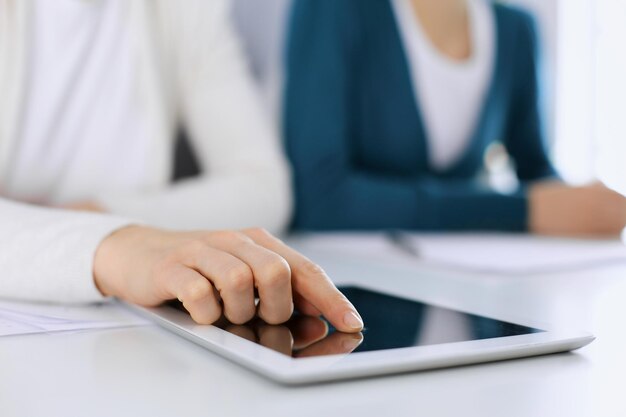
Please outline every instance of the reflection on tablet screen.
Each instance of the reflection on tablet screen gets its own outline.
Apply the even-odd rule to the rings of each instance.
[[[348,334],[339,332],[322,319],[295,314],[291,320],[283,325],[267,325],[259,319],[244,325],[233,325],[224,320],[220,321],[217,326],[229,332],[279,352],[296,358],[421,346],[521,335],[542,332],[541,330],[425,304],[356,287],[344,287],[340,289],[359,311],[365,323],[364,332],[357,334]]]

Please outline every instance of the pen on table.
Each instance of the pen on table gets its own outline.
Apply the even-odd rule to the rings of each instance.
[[[391,231],[387,233],[387,237],[392,244],[397,248],[406,254],[416,257],[420,256],[419,250],[410,238],[410,237],[407,233],[400,231]]]

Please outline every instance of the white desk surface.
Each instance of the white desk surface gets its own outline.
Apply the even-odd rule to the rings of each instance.
[[[337,282],[380,283],[430,301],[488,314],[521,317],[557,325],[572,325],[592,332],[598,337],[594,343],[574,353],[450,369],[294,388],[277,385],[157,327],[89,331],[77,333],[10,337],[0,339],[0,413],[3,417],[24,416],[186,416],[391,416],[412,415],[435,416],[564,416],[626,416],[626,265],[531,277],[460,276],[420,266],[384,266],[324,253],[308,253],[322,264]]]

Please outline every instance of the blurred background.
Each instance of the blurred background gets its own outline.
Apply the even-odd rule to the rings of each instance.
[[[626,37],[626,2],[619,0],[518,0],[511,2],[527,7],[535,13],[541,26],[547,65],[546,71],[551,93],[549,119],[554,155],[558,168],[565,178],[573,182],[584,182],[595,176],[623,193],[626,192],[626,167],[622,161],[626,152],[626,130],[624,100],[626,96],[626,56],[623,52],[623,41]]]
[[[546,126],[555,163],[565,180],[577,184],[586,182],[595,177],[622,193],[626,193],[626,165],[623,161],[626,154],[626,81],[626,55],[623,44],[626,34],[626,0],[512,0],[504,2],[521,6],[531,11],[537,19],[541,35],[545,94]],[[281,48],[290,0],[235,0],[234,17],[250,56],[255,74],[260,81],[268,106],[276,117],[279,102],[281,77],[280,62]],[[490,153],[488,164],[497,184],[505,188],[511,179],[505,157],[499,148]]]

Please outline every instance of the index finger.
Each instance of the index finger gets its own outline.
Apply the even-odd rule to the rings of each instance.
[[[344,332],[360,332],[363,328],[363,321],[353,305],[334,285],[323,269],[267,232],[261,229],[250,229],[243,232],[258,244],[278,254],[288,262],[292,271],[292,289],[320,311],[337,330]]]

